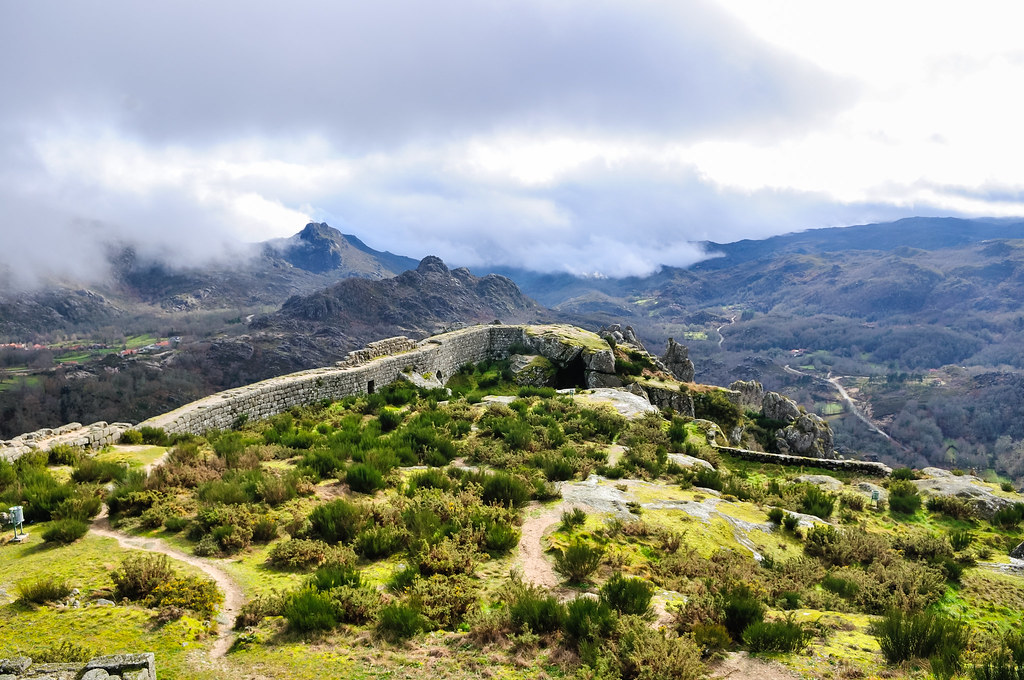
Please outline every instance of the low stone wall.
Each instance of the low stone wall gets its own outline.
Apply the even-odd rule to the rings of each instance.
[[[7,441],[0,441],[0,458],[12,461],[33,450],[47,451],[53,447],[62,444],[77,447],[97,449],[117,442],[124,431],[132,427],[131,423],[107,423],[102,421],[86,426],[76,423],[71,423],[58,428],[45,428],[34,432],[26,433]]]
[[[30,657],[17,657],[10,659],[0,659],[0,680],[103,680],[110,679],[133,680],[156,680],[155,657],[153,653],[125,654],[97,657],[86,663],[34,663]]]
[[[337,363],[339,367],[357,366],[382,356],[392,355],[404,352],[412,351],[418,348],[418,343],[405,336],[399,336],[370,343],[364,348],[350,352],[344,361]]]
[[[731,447],[717,446],[718,450],[745,460],[789,466],[811,466],[830,470],[858,472],[874,476],[887,477],[892,473],[891,468],[882,463],[876,462],[842,459],[826,459],[760,452]]]

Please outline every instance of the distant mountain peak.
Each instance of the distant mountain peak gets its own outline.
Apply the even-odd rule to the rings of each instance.
[[[450,271],[441,258],[432,255],[423,258],[417,267],[417,272],[421,274],[426,274],[435,273],[447,276],[450,275]]]

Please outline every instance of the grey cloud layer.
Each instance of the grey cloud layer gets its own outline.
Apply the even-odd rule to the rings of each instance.
[[[649,272],[659,264],[687,264],[702,256],[689,240],[723,240],[820,224],[833,208],[823,197],[793,193],[734,194],[712,186],[685,165],[666,168],[655,163],[581,169],[542,187],[486,178],[442,168],[439,149],[491,134],[548,135],[575,134],[669,144],[710,135],[759,139],[797,133],[848,104],[856,88],[757,40],[721,10],[705,2],[439,0],[435,2],[149,2],[102,1],[4,3],[0,9],[0,143],[0,238],[0,262],[14,266],[26,282],[39,272],[96,273],[102,238],[135,241],[178,262],[211,255],[246,229],[241,217],[202,197],[214,189],[236,197],[251,194],[352,231],[375,246],[418,256],[434,252],[461,264],[507,264],[619,275]],[[60,174],[41,156],[39,140],[56,136],[70,144],[100,133],[135,143],[141,156],[182,149],[199,167],[188,167],[188,182],[141,189],[100,182],[79,164],[74,175]],[[324,140],[327,155],[351,164],[354,174],[333,186],[275,188],[250,177],[224,179],[213,169],[218,145],[257,140],[279,150],[311,135]],[[278,236],[295,232],[302,224],[280,224]],[[415,163],[401,159],[410,148],[419,154]]]

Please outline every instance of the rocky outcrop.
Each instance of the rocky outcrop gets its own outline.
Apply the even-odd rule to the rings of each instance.
[[[727,394],[728,398],[736,405],[742,409],[749,410],[760,411],[764,402],[765,392],[761,383],[757,381],[745,381],[739,380],[732,383],[729,387],[732,392]]]
[[[815,485],[830,491],[838,491],[842,489],[844,485],[842,481],[834,477],[826,475],[817,475],[809,474],[807,475],[800,475],[794,478],[795,482]]]
[[[669,338],[665,354],[661,357],[661,361],[676,379],[682,382],[693,382],[695,375],[695,368],[693,363],[688,356],[688,348],[675,342],[673,338]]]
[[[761,405],[761,411],[763,416],[769,419],[787,423],[798,418],[801,414],[799,407],[794,401],[776,392],[768,392],[764,394]]]
[[[801,414],[787,426],[777,431],[776,436],[776,445],[781,453],[790,453],[796,455],[817,458],[835,458],[833,433],[830,426],[818,416],[813,414]]]
[[[915,480],[912,482],[924,496],[944,496],[960,498],[968,503],[980,517],[990,518],[999,510],[1024,500],[1019,497],[1015,499],[998,495],[979,478],[969,475],[954,475],[948,471],[935,468],[925,468],[920,472],[931,475],[928,479]]]
[[[681,415],[692,418],[695,414],[693,398],[687,391],[681,390],[676,386],[665,383],[646,381],[638,384],[646,392],[651,403],[660,409],[671,409]]]
[[[31,450],[47,451],[58,445],[97,449],[117,442],[125,430],[132,428],[130,423],[107,423],[102,421],[85,426],[75,422],[56,428],[47,428],[20,435],[10,440],[0,441],[0,459],[15,460]]]
[[[633,328],[628,325],[624,327],[619,324],[612,324],[601,329],[598,334],[603,338],[609,339],[616,344],[629,344],[646,351],[643,345],[636,336]]]
[[[537,355],[511,355],[510,360],[510,370],[513,376],[513,382],[519,385],[540,387],[553,386],[556,370],[551,361],[545,357]]]

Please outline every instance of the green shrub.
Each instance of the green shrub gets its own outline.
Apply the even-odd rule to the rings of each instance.
[[[766,606],[752,594],[748,587],[741,585],[723,593],[723,623],[732,638],[737,641],[741,639],[742,632],[751,624],[763,621],[766,610]]]
[[[703,658],[717,658],[722,656],[732,643],[728,630],[721,623],[698,623],[691,628],[694,641],[700,649]]]
[[[420,613],[414,608],[406,604],[396,603],[384,607],[379,611],[376,629],[379,635],[388,641],[395,642],[409,638],[415,635],[423,629],[425,623]]]
[[[163,525],[166,530],[173,533],[178,533],[187,527],[192,521],[190,517],[176,516],[169,516],[163,519]]]
[[[390,590],[397,593],[405,592],[415,581],[420,575],[417,564],[408,564],[401,566],[394,571],[388,581],[387,585]]]
[[[573,543],[555,555],[555,571],[571,583],[580,583],[586,581],[598,568],[603,557],[603,550],[599,547],[577,538]]]
[[[610,636],[615,627],[615,617],[611,607],[605,602],[588,597],[577,597],[567,605],[564,623],[564,631],[567,638],[578,647],[583,642],[600,642]]]
[[[142,439],[142,443],[154,446],[168,446],[169,440],[167,435],[163,428],[159,428],[144,426],[138,429]]]
[[[84,490],[79,490],[76,494],[60,502],[51,514],[54,519],[76,520],[89,521],[98,514],[102,507],[102,499],[98,496],[90,494]]]
[[[836,497],[816,486],[810,486],[806,490],[801,501],[801,512],[816,516],[822,519],[826,519],[832,514],[835,505]]]
[[[380,410],[378,417],[380,423],[381,431],[385,433],[395,430],[402,422],[404,418],[404,414],[400,410],[393,408],[385,408]]]
[[[309,588],[298,591],[289,596],[283,608],[283,614],[291,630],[306,632],[334,629],[340,622],[337,609],[329,595]]]
[[[73,466],[77,464],[83,455],[82,449],[65,444],[58,444],[51,447],[47,452],[49,465],[68,465]]]
[[[16,586],[17,598],[19,602],[26,603],[43,604],[63,600],[70,596],[72,588],[66,581],[59,581],[50,576],[44,575],[36,578],[19,581]]]
[[[768,512],[768,517],[769,521],[777,525],[781,525],[786,514],[782,508],[776,507],[772,507]]]
[[[655,590],[655,586],[645,579],[626,577],[617,571],[600,589],[600,599],[620,614],[643,616],[650,616],[652,612],[651,603]]]
[[[888,501],[890,510],[894,513],[908,515],[916,512],[921,508],[922,500],[916,488],[909,481],[903,480],[890,481],[889,488],[889,497]]]
[[[272,547],[268,556],[268,562],[274,566],[292,570],[305,570],[318,566],[326,561],[331,548],[325,543],[319,540],[299,539],[292,538],[278,543]]]
[[[1024,504],[1020,503],[1014,503],[1013,505],[1004,507],[996,511],[991,519],[992,523],[1006,529],[1013,529],[1017,528],[1024,517]]]
[[[622,680],[695,680],[704,676],[704,668],[700,661],[700,652],[695,643],[688,637],[668,637],[659,630],[652,630],[643,618],[626,616],[620,618],[618,626],[618,641],[616,655]]]
[[[546,478],[550,481],[564,481],[573,478],[575,471],[573,466],[570,461],[560,456],[556,455],[546,457],[543,462],[542,467]]]
[[[452,575],[457,574],[471,574],[475,567],[477,557],[475,551],[467,549],[466,545],[459,543],[450,536],[446,536],[436,543],[427,547],[416,555],[418,569],[423,575],[442,574]]]
[[[130,553],[124,558],[120,567],[110,574],[115,586],[115,597],[120,598],[126,598],[130,600],[142,600],[151,593],[160,585],[171,581],[176,577],[167,555],[147,553]]]
[[[554,632],[562,627],[566,614],[565,608],[554,595],[546,595],[540,588],[526,586],[509,605],[509,611],[510,619],[514,629],[518,632],[528,630],[536,634],[544,634]]]
[[[821,583],[823,588],[840,596],[848,599],[857,595],[860,589],[858,583],[830,574],[825,576]]]
[[[573,508],[570,510],[566,510],[561,513],[561,527],[563,531],[571,531],[575,528],[585,524],[587,518],[587,514],[582,508]]]
[[[374,587],[365,585],[361,586],[340,586],[332,589],[327,593],[335,607],[336,615],[341,622],[355,624],[364,624],[370,622],[376,617],[381,605],[380,595]]]
[[[530,492],[527,486],[520,480],[504,472],[497,472],[487,477],[484,483],[481,496],[483,501],[488,504],[510,507],[522,507],[530,499]]]
[[[308,587],[320,592],[343,586],[358,587],[362,585],[362,580],[359,571],[352,566],[348,565],[331,563],[322,565],[311,575],[306,584]]]
[[[141,445],[143,442],[143,438],[142,433],[137,430],[130,429],[123,432],[120,438],[120,443],[124,445]]]
[[[279,534],[278,526],[276,520],[268,514],[256,520],[252,527],[252,541],[258,543],[268,543],[276,539]]]
[[[905,467],[897,468],[893,470],[890,476],[890,480],[901,481],[908,481],[916,478],[916,474],[912,469]]]
[[[872,623],[870,630],[877,639],[884,657],[889,664],[895,664],[914,659],[929,659],[937,656],[945,667],[960,672],[961,656],[968,640],[968,629],[964,624],[927,612],[908,614],[898,610],[891,610],[880,620]]]
[[[436,469],[430,469],[411,474],[406,486],[406,496],[413,497],[418,489],[439,489],[447,491],[453,488],[454,484],[452,479],[440,470]]]
[[[783,519],[783,527],[786,531],[793,532],[797,529],[800,520],[798,516],[790,513],[786,513]]]
[[[329,543],[347,543],[351,541],[358,535],[364,520],[364,512],[362,508],[344,499],[339,499],[316,507],[309,515],[312,535]]]
[[[64,640],[47,648],[31,651],[32,662],[43,664],[59,664],[82,663],[95,657],[97,653],[92,649]]]
[[[144,600],[144,604],[149,607],[159,608],[164,607],[175,607],[191,610],[205,618],[212,618],[218,607],[224,602],[224,596],[213,580],[192,576],[175,578],[160,583],[153,588]]]
[[[42,537],[45,542],[54,543],[69,544],[82,537],[88,532],[89,524],[85,521],[77,519],[61,519],[51,523],[43,533]]]
[[[954,519],[967,520],[972,519],[975,513],[974,509],[970,503],[966,500],[955,496],[930,496],[925,504],[926,507],[930,512],[943,514]]]
[[[751,652],[759,653],[764,652],[773,652],[788,653],[797,651],[804,647],[811,637],[807,630],[794,621],[791,614],[785,621],[762,621],[753,623],[745,628],[742,634],[743,641],[749,648]]]
[[[1014,486],[1012,482],[1004,481],[1000,483],[1000,489],[1005,492],[1010,493],[1015,492]]]
[[[485,545],[488,551],[497,554],[505,553],[511,550],[517,546],[521,536],[521,532],[511,525],[499,522],[495,522],[488,525],[485,534]]]
[[[349,468],[346,474],[345,481],[353,491],[361,493],[373,493],[385,487],[385,483],[381,472],[375,468],[369,465],[358,463]]]
[[[477,603],[479,588],[477,580],[465,574],[449,575],[436,574],[413,582],[408,592],[410,602],[424,618],[431,628],[453,630],[463,622],[470,611]]]
[[[391,526],[371,526],[360,532],[353,544],[356,553],[368,559],[377,559],[391,555],[399,551],[405,547],[408,534],[400,528]]]

